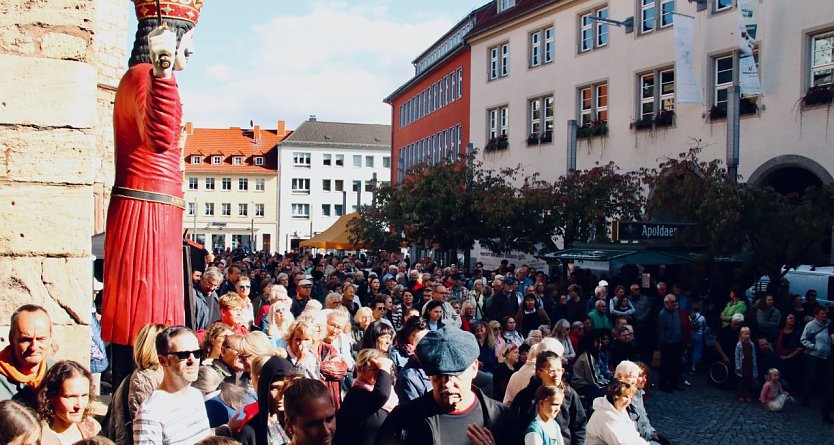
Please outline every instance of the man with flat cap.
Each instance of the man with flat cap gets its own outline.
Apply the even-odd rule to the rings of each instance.
[[[395,408],[383,424],[377,434],[375,445],[426,444],[462,445],[495,445],[508,444],[513,417],[508,408],[496,401],[483,395],[472,383],[478,371],[478,344],[473,334],[454,327],[444,327],[434,331],[428,332],[416,346],[416,355],[431,381],[433,391]]]

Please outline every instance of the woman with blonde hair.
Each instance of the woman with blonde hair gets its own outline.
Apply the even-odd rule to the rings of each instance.
[[[132,440],[132,431],[130,427],[132,421],[142,404],[159,385],[162,381],[163,371],[158,359],[155,341],[158,333],[167,328],[167,324],[156,324],[152,323],[144,326],[139,330],[136,336],[133,349],[133,358],[136,369],[126,377],[117,388],[113,396],[109,409],[111,416],[106,436],[118,444],[125,444]]]
[[[489,330],[492,334],[495,341],[496,359],[497,357],[500,361],[501,353],[504,349],[506,342],[501,334],[501,323],[496,320],[492,320],[488,322]]]
[[[571,327],[571,323],[565,319],[559,319],[554,326],[553,334],[552,337],[559,341],[564,346],[564,352],[562,356],[562,360],[565,365],[571,365],[576,357],[576,352],[569,336]]]
[[[326,315],[326,321],[325,334],[322,341],[334,347],[338,356],[345,360],[348,366],[348,371],[352,370],[354,366],[354,361],[351,349],[351,340],[347,330],[350,326],[349,312],[343,307],[339,306],[338,308],[331,311]]]
[[[270,289],[268,294],[266,294],[268,304],[263,305],[258,312],[258,314],[255,321],[257,328],[263,332],[267,332],[269,324],[268,314],[270,314],[272,306],[277,302],[282,302],[286,304],[287,308],[291,307],[292,302],[287,292],[286,287],[280,284],[274,284]]]
[[[244,365],[244,371],[251,373],[251,367],[254,359],[263,356],[275,356],[286,357],[286,351],[275,346],[265,333],[257,331],[246,334],[241,342],[239,356]]]
[[[43,423],[42,441],[49,444],[71,445],[83,439],[97,435],[102,428],[92,416],[91,402],[95,400],[92,376],[88,370],[76,362],[69,360],[57,362],[49,371],[39,387],[37,399],[38,407],[37,412]]]
[[[280,300],[276,301],[270,305],[266,323],[266,328],[263,332],[267,334],[274,346],[284,348],[287,346],[284,339],[289,328],[295,320],[290,308],[291,304],[288,300]]]
[[[226,337],[233,333],[230,327],[221,323],[214,323],[206,332],[206,334],[203,339],[202,348],[204,352],[204,358],[201,364],[204,365],[210,365],[213,360],[220,358],[223,343]]]
[[[371,308],[367,307],[361,307],[356,312],[354,318],[355,324],[357,329],[353,329],[353,334],[354,350],[358,350],[358,345],[360,344],[365,331],[373,320],[373,314]]]

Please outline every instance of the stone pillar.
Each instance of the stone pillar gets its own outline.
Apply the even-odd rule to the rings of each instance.
[[[91,236],[94,225],[94,184],[104,168],[97,141],[100,123],[112,121],[112,116],[99,116],[99,76],[95,40],[98,0],[44,0],[38,1],[0,0],[0,105],[0,335],[5,345],[10,314],[23,303],[34,303],[44,306],[53,318],[57,358],[70,358],[89,364],[89,323],[92,292]]]

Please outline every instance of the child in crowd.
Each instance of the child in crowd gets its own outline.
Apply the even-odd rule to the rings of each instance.
[[[791,399],[790,394],[782,388],[780,381],[780,372],[777,368],[772,368],[767,372],[766,381],[762,388],[759,399],[762,404],[770,411],[779,412],[784,408],[785,403]]]
[[[737,394],[739,402],[751,402],[750,390],[753,380],[758,377],[756,366],[756,352],[751,339],[750,327],[741,327],[739,334],[739,340],[736,346],[735,353],[735,372],[738,378],[738,390]]]
[[[559,426],[555,419],[559,412],[565,396],[563,390],[557,386],[549,385],[542,385],[537,390],[535,395],[537,410],[537,415],[527,428],[524,437],[524,445],[562,445],[563,441],[562,434]]]

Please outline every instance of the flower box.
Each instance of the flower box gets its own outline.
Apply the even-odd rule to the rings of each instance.
[[[675,119],[675,115],[674,111],[670,110],[665,110],[657,114],[654,119],[654,127],[668,127],[674,125]]]
[[[577,133],[577,138],[590,138],[598,136],[606,136],[608,133],[608,126],[606,121],[593,121],[589,125],[583,126],[578,128]]]
[[[489,140],[484,148],[484,152],[492,152],[500,150],[504,150],[508,148],[508,144],[507,135],[501,135],[496,137]]]
[[[810,88],[802,99],[803,106],[809,106],[827,104],[831,104],[834,99],[834,92],[830,86],[815,86]]]

